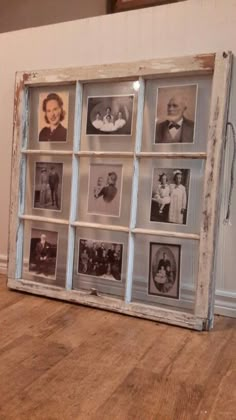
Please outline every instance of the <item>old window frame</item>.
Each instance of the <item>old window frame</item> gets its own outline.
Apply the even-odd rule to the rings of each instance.
[[[12,165],[10,208],[9,244],[8,287],[12,289],[64,300],[135,316],[200,330],[209,330],[213,324],[215,277],[214,269],[221,195],[219,186],[223,163],[226,126],[232,63],[232,55],[229,51],[219,53],[175,58],[149,60],[132,63],[125,63],[97,66],[28,72],[20,72],[16,74],[13,132]],[[42,217],[24,214],[26,165],[27,156],[34,153],[41,155],[70,155],[72,159],[72,184],[71,195],[77,190],[79,160],[81,156],[116,156],[118,152],[100,152],[80,151],[80,142],[82,107],[83,84],[90,82],[109,81],[140,80],[136,128],[136,144],[134,153],[122,152],[118,156],[134,158],[134,173],[132,191],[132,207],[129,227],[94,224],[76,221],[76,200],[71,207],[69,220]],[[177,233],[177,237],[199,241],[199,266],[194,309],[193,313],[138,303],[131,301],[133,263],[135,235],[139,233],[174,237],[176,233],[170,232],[136,228],[137,199],[139,159],[145,156],[175,159],[179,158],[206,159],[200,234]],[[159,152],[149,153],[141,152],[142,129],[145,88],[145,80],[152,78],[200,75],[212,74],[212,92],[206,153]],[[128,262],[125,299],[123,300],[72,289],[74,251],[76,228],[88,226],[97,229],[123,231],[128,232]],[[73,151],[40,150],[36,151],[27,149],[28,124],[28,88],[35,86],[66,84],[76,83],[76,92],[74,142]],[[65,289],[29,281],[22,278],[24,224],[25,220],[54,223],[68,226],[68,243],[66,285]]]

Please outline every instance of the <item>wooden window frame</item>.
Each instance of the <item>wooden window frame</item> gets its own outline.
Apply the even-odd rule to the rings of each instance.
[[[143,8],[169,4],[178,2],[183,1],[187,1],[185,0],[131,0],[127,1],[119,0],[108,0],[107,3],[107,7],[108,13],[113,13],[125,11],[129,11],[131,10]]]
[[[214,294],[215,288],[215,274],[214,270],[221,196],[219,186],[222,171],[232,62],[232,52],[221,52],[216,54],[210,54],[169,59],[158,59],[127,63],[64,69],[28,72],[18,72],[16,76],[14,114],[14,123],[12,157],[12,170],[10,208],[8,287],[12,289],[64,300],[135,316],[198,330],[209,330],[213,325]],[[33,216],[24,212],[26,167],[27,157],[32,154],[45,155],[72,155],[72,185],[71,194],[77,191],[79,161],[81,156],[91,156],[98,157],[117,156],[116,152],[100,152],[80,151],[80,141],[82,109],[83,84],[90,82],[137,80],[138,77],[140,82],[136,128],[136,144],[134,152],[121,152],[118,156],[134,158],[134,173],[132,191],[132,207],[129,227],[91,223],[76,221],[76,200],[71,207],[69,220]],[[142,131],[145,88],[145,81],[154,78],[212,75],[212,92],[206,153],[161,152],[149,153],[141,152]],[[152,157],[176,159],[206,159],[204,183],[203,203],[201,213],[201,224],[199,234],[178,233],[136,228],[136,219],[139,161],[141,157]],[[193,313],[131,301],[134,248],[135,234],[147,234],[159,236],[169,236],[199,241],[199,266],[195,298],[195,305]],[[124,300],[72,289],[74,251],[76,226],[128,233],[128,258],[125,296]],[[74,143],[72,151],[31,150],[27,149],[28,133],[28,88],[35,86],[61,85],[66,83],[76,83],[75,125],[74,130]],[[24,220],[37,221],[61,224],[68,227],[66,288],[42,284],[22,278],[23,258]]]

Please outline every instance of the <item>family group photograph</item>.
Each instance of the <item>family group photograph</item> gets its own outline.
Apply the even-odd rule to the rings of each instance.
[[[93,276],[98,278],[102,278],[110,280],[121,280],[122,264],[123,244],[111,242],[104,242],[95,240],[87,239],[79,239],[79,244],[78,273],[81,274]]]
[[[132,133],[133,107],[134,99],[134,95],[126,95],[120,96],[115,96],[88,97],[87,108],[87,116],[86,135],[101,135],[105,136],[118,135],[125,135],[130,136]]]

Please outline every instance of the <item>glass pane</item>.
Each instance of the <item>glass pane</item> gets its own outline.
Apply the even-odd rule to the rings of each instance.
[[[112,82],[107,83],[92,83],[84,85],[83,98],[82,128],[81,143],[81,150],[100,151],[133,151],[135,140],[136,117],[137,103],[137,91],[133,82]]]
[[[80,158],[79,167],[79,188],[78,219],[82,221],[94,223],[111,224],[127,226],[129,225],[132,182],[133,169],[132,160],[128,159],[107,158],[107,159]]]
[[[211,95],[211,77],[205,76],[198,78],[177,78],[148,80],[146,83],[143,128],[143,134],[142,151],[149,152],[202,152],[206,151],[207,136]]]
[[[52,150],[56,149],[61,150],[71,150],[73,142],[74,123],[75,101],[75,84],[72,85],[36,87],[30,88],[29,99],[29,132],[28,149],[37,149]]]
[[[142,158],[140,164],[140,171],[138,200],[137,227],[190,233],[199,233],[200,229],[201,206],[202,200],[205,161],[201,160],[177,159],[148,159]]]
[[[195,241],[183,239],[146,235],[136,235],[135,246],[135,258],[132,297],[132,301],[140,301],[147,304],[158,306],[166,306],[193,311],[194,306],[195,288],[195,283],[197,278],[198,266],[198,255],[199,241]]]
[[[94,229],[90,229],[78,228],[76,234],[76,238],[73,288],[87,290],[96,289],[98,293],[102,293],[110,295],[123,297],[125,292],[125,284],[127,265],[127,246],[128,234],[117,232],[113,232]]]
[[[68,234],[68,228],[63,226],[54,224],[37,222],[25,222],[24,235],[24,248],[23,271],[23,278],[29,280],[45,284],[48,284],[60,287],[65,287],[67,250]]]
[[[28,156],[27,165],[26,194],[25,213],[45,217],[69,219],[71,186],[71,157],[53,156]]]

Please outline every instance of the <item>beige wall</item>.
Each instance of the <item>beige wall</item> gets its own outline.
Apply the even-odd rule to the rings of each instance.
[[[21,29],[52,24],[101,15],[106,14],[106,0],[0,0],[0,33]]]
[[[0,94],[1,102],[0,125],[0,154],[1,158],[0,173],[1,220],[0,227],[0,261],[4,262],[7,252],[9,189],[10,181],[13,102],[15,71],[20,70],[27,70],[64,67],[132,61],[150,58],[180,56],[229,49],[236,53],[236,0],[190,0],[186,2],[118,14],[110,15],[9,33],[0,35]],[[229,186],[229,178],[226,170],[224,182],[224,197],[220,227],[220,243],[217,264],[217,285],[219,297],[222,301],[226,311],[236,314],[236,290],[234,256],[236,245],[236,192],[234,188],[232,207],[232,226],[223,226],[223,219],[226,209],[226,203]],[[234,71],[230,111],[230,118],[236,123],[236,65]],[[227,155],[226,169],[230,168],[230,150]]]

